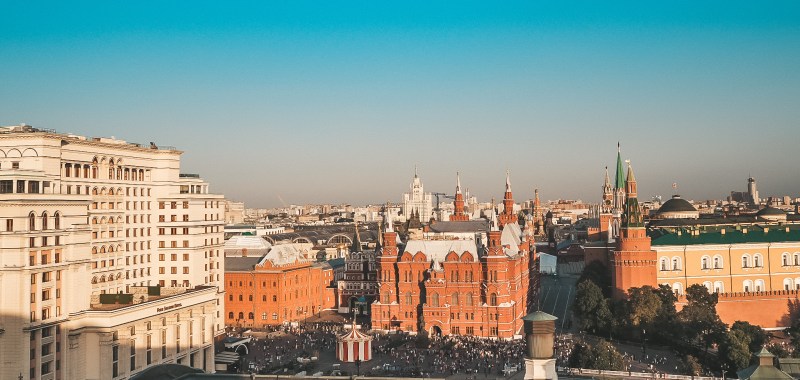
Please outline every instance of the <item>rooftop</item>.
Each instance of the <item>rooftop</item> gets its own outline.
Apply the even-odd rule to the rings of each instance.
[[[745,227],[736,228],[732,226],[727,228],[715,228],[702,231],[697,231],[686,230],[679,233],[668,231],[662,229],[649,231],[653,246],[680,245],[697,245],[706,244],[710,245],[725,244],[760,243],[800,242],[800,228],[793,226],[750,225]]]

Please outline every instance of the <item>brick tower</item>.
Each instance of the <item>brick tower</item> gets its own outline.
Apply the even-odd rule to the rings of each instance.
[[[512,193],[511,189],[509,172],[507,170],[506,186],[504,198],[503,203],[503,212],[498,216],[498,220],[501,230],[506,224],[515,223],[518,221],[517,216],[514,212],[514,202]]]
[[[454,202],[454,214],[450,216],[450,221],[468,221],[469,217],[464,210],[464,196],[461,190],[460,176],[457,172],[457,183]]]
[[[625,186],[626,200],[622,216],[620,233],[616,249],[611,256],[611,262],[613,293],[614,299],[622,299],[626,297],[627,290],[632,287],[640,287],[646,285],[657,286],[656,267],[656,252],[651,249],[651,239],[647,236],[640,207],[637,198],[637,185],[632,169],[629,163]]]

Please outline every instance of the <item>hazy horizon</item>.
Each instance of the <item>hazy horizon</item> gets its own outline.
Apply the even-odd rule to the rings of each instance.
[[[215,192],[254,208],[311,203],[348,203],[356,205],[400,201],[417,168],[426,190],[453,194],[457,170],[463,185],[482,201],[502,198],[507,168],[516,200],[530,199],[538,187],[541,199],[576,199],[599,202],[605,165],[613,169],[619,140],[623,158],[631,160],[639,185],[640,200],[673,195],[672,182],[686,200],[723,199],[733,190],[745,191],[748,175],[756,178],[762,199],[772,195],[800,196],[797,147],[800,132],[800,2],[695,2],[645,3],[629,1],[616,2],[389,3],[367,2],[274,2],[120,3],[4,3],[4,22],[0,24],[0,125],[28,124],[88,136],[112,136],[128,141],[175,146],[184,151],[182,172],[201,174]]]

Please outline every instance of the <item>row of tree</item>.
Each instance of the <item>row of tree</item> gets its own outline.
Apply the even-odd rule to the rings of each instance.
[[[767,341],[767,334],[760,327],[738,321],[729,328],[721,321],[716,311],[718,294],[709,292],[703,285],[692,285],[686,289],[686,303],[678,313],[675,305],[677,298],[669,286],[663,285],[656,288],[648,286],[628,289],[628,299],[614,302],[609,297],[611,285],[602,265],[595,264],[587,266],[576,288],[576,297],[572,310],[579,329],[598,336],[621,339],[646,344],[652,344],[670,347],[684,359],[684,371],[690,375],[698,375],[697,357],[706,368],[716,372],[723,370],[734,372],[749,365],[752,352],[759,350]],[[800,323],[797,323],[797,340],[800,344]]]

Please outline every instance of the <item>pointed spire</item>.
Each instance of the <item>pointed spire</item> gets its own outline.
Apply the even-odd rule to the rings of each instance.
[[[417,167],[417,166],[415,163],[414,170],[414,178],[418,178]]]
[[[630,160],[626,161],[628,168],[627,176],[626,181],[636,181],[630,161],[628,161]]]
[[[460,174],[461,173],[457,172],[457,181],[456,194],[461,194],[461,189]]]
[[[490,218],[490,231],[499,231],[498,221],[497,218],[497,214],[493,206],[492,208],[492,212]]]
[[[623,189],[625,185],[624,181],[625,176],[623,168],[619,142],[618,144],[618,148],[617,165],[615,183],[615,189]]]
[[[385,227],[384,232],[394,232],[393,227],[393,223],[389,209],[389,203],[387,202],[386,210],[384,215],[385,221],[385,223],[384,221]]]
[[[510,173],[508,169],[507,168],[506,175],[506,192],[511,192],[510,175]]]
[[[608,169],[608,166],[606,166],[605,169],[604,188],[609,187],[610,187],[610,181]]]

